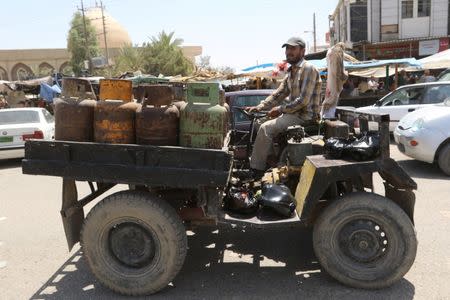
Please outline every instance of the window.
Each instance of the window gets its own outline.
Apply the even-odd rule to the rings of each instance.
[[[425,17],[430,16],[431,0],[418,0],[418,17]]]
[[[351,38],[350,36],[352,42],[357,42],[367,40],[367,0],[361,0],[354,3],[350,4],[350,18]]]
[[[402,0],[402,19],[411,18],[413,18],[413,12],[414,0]]]
[[[5,125],[26,123],[39,123],[39,115],[37,111],[29,111],[23,110],[13,111],[5,110],[0,112],[0,123],[1,125]]]
[[[381,106],[386,106],[409,105],[420,104],[426,87],[415,87],[413,88],[405,88],[395,91],[391,94],[385,97],[382,102]]]
[[[263,100],[269,96],[267,95],[248,95],[244,96],[237,96],[233,102],[233,107],[237,107],[254,106],[258,105]],[[235,111],[234,114],[234,121],[237,122],[242,122],[249,121],[249,118],[241,112],[239,111]]]
[[[47,110],[43,109],[45,110],[42,111],[45,119],[46,119],[47,123],[54,123],[55,121],[54,116],[50,114]]]
[[[444,100],[450,96],[450,85],[441,85],[439,86],[429,87],[427,91],[424,96],[423,103],[424,104],[435,104],[444,102]]]

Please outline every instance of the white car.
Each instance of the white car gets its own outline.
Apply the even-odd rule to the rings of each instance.
[[[425,107],[441,103],[450,96],[450,82],[433,82],[431,83],[424,83],[402,86],[379,100],[372,106],[361,107],[356,109],[356,112],[386,114],[390,114],[390,131],[393,132],[398,124],[399,120],[409,113]],[[368,127],[372,130],[377,130],[375,123],[370,122]]]
[[[409,114],[402,118],[394,132],[394,137],[400,151],[409,156],[418,160],[430,163],[437,162],[440,168],[445,174],[450,175],[450,100],[446,100],[445,103],[421,109]]]
[[[0,150],[23,148],[26,140],[31,139],[54,139],[54,134],[55,128],[54,117],[45,108],[13,108],[9,109],[0,109]]]

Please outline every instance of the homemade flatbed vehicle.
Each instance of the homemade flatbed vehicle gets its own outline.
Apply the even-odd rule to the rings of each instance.
[[[227,212],[224,208],[226,192],[234,178],[232,146],[217,150],[176,147],[108,144],[56,141],[27,141],[25,148],[25,158],[22,165],[24,174],[45,175],[62,177],[62,218],[69,249],[80,241],[89,266],[101,283],[119,293],[130,295],[141,295],[154,293],[166,287],[182,267],[187,250],[186,226],[223,223],[262,228],[277,226],[313,226],[313,244],[316,255],[324,270],[337,280],[349,286],[361,288],[383,288],[401,279],[414,263],[417,247],[413,216],[416,184],[389,156],[389,115],[358,114],[348,111],[338,110],[339,119],[352,125],[357,117],[362,131],[368,128],[368,121],[378,122],[381,145],[380,156],[374,160],[361,162],[328,158],[322,154],[308,156],[301,167],[280,167],[269,170],[263,178],[266,182],[277,183],[287,178],[296,202],[296,210],[290,218],[278,218],[260,211],[250,216]],[[96,204],[85,218],[83,207],[117,184],[127,184],[129,189],[112,194]],[[385,196],[373,193],[372,175],[378,172],[384,180]],[[87,181],[93,192],[82,199],[78,199],[76,181]]]

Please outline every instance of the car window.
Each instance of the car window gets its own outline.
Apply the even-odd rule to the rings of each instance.
[[[233,104],[233,106],[237,107],[254,106],[259,105],[261,101],[265,99],[268,95],[241,95],[243,96],[238,96],[234,99]],[[237,111],[236,111],[234,113],[234,121],[237,122],[241,122],[250,120],[241,112]]]
[[[39,123],[39,115],[37,111],[23,110],[25,111],[17,110],[19,111],[14,111],[2,110],[4,111],[0,111],[0,125],[5,125],[27,123]]]
[[[398,90],[387,96],[383,100],[381,106],[390,106],[395,105],[393,106],[403,105],[420,104],[422,100],[425,89],[425,87],[417,87],[405,88]]]
[[[448,72],[444,74],[440,77],[439,77],[438,81],[450,81],[450,72]]]
[[[54,123],[55,121],[54,116],[50,114],[47,110],[43,109],[45,110],[42,110],[45,120],[46,118],[47,123]]]
[[[431,104],[442,103],[446,98],[450,97],[450,85],[442,85],[440,86],[435,86],[429,87],[424,95],[422,104]]]

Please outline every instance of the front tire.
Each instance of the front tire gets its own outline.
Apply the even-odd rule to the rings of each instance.
[[[95,206],[88,215],[83,225],[81,237],[81,245],[89,266],[94,274],[102,284],[114,291],[126,295],[145,295],[155,293],[167,286],[177,274],[183,265],[187,250],[187,239],[184,226],[174,209],[163,200],[147,192],[126,191],[117,193],[107,197]]]
[[[313,244],[315,253],[324,270],[340,282],[352,287],[370,289],[377,289],[387,287],[399,280],[408,272],[415,259],[417,248],[416,234],[412,222],[403,210],[392,201],[382,196],[370,193],[358,192],[346,196],[333,202],[319,217],[314,226],[313,237]]]
[[[440,150],[438,159],[438,163],[439,167],[445,174],[450,176],[450,144],[447,144]]]

